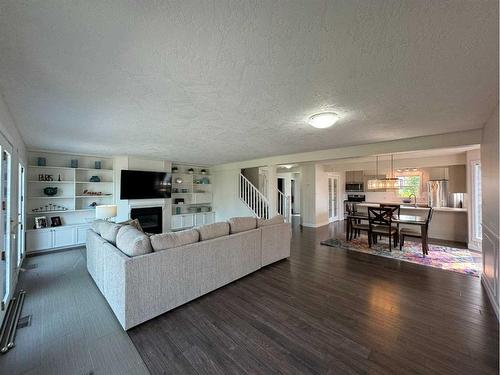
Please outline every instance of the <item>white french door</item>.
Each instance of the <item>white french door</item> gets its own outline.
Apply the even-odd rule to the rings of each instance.
[[[11,206],[10,202],[11,188],[11,164],[12,146],[4,137],[0,135],[0,153],[1,157],[0,170],[0,192],[1,198],[0,231],[1,256],[0,265],[0,287],[2,308],[0,312],[0,318],[3,318],[10,295],[12,273],[11,254],[11,212],[10,214]]]
[[[339,221],[339,190],[340,176],[329,176],[328,179],[328,210],[329,222]]]
[[[25,223],[25,169],[22,163],[19,163],[18,168],[18,213],[17,236],[17,267],[21,266],[24,257],[25,245],[25,237],[24,233]]]

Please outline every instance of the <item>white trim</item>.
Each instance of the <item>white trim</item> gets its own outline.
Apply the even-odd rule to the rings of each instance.
[[[496,315],[498,321],[499,320],[500,322],[500,308],[498,305],[493,293],[492,288],[490,284],[486,278],[481,275],[481,282],[488,296],[490,302]]]
[[[302,223],[301,225],[305,227],[317,228],[320,227],[327,225],[328,225],[331,223],[328,221],[325,222],[316,224],[308,223]]]

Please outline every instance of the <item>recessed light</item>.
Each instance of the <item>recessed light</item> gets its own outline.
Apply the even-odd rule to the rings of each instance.
[[[326,128],[330,127],[336,123],[339,117],[336,113],[330,112],[325,112],[321,113],[315,114],[310,117],[309,118],[308,123],[312,126],[316,128]]]

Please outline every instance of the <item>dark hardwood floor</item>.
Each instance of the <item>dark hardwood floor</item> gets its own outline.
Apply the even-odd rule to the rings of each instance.
[[[322,240],[342,234],[342,223],[316,229],[294,227],[291,259],[276,263],[194,301],[128,331],[129,335],[152,374],[179,373],[301,373],[346,373],[498,374],[498,323],[478,278],[418,265],[319,245]]]

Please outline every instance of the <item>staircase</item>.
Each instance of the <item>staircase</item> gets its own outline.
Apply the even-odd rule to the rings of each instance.
[[[290,197],[277,189],[277,200],[276,208],[273,213],[269,199],[260,192],[244,175],[240,173],[239,178],[239,197],[254,214],[257,217],[267,219],[277,214],[284,215],[285,221],[290,222]]]

